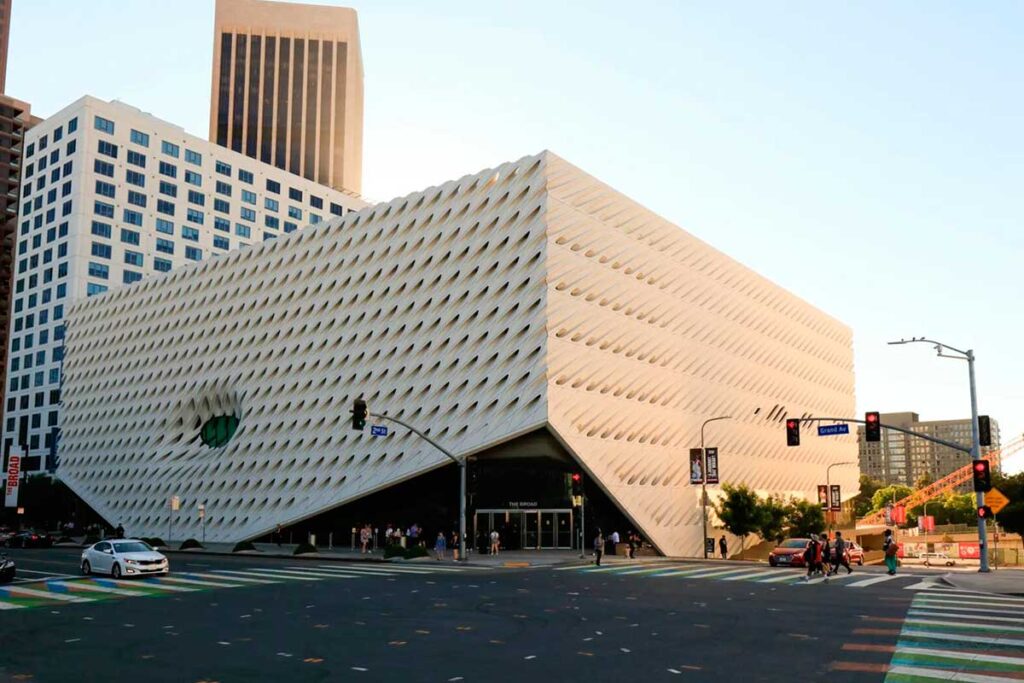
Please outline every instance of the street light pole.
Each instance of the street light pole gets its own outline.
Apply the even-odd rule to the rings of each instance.
[[[968,361],[971,408],[972,434],[971,454],[972,460],[979,460],[981,456],[980,451],[980,438],[975,373],[975,356],[972,348],[964,351],[936,341],[923,338],[913,338],[909,340],[890,341],[889,345],[899,345],[911,343],[927,343],[933,345],[939,357],[959,359]],[[980,565],[979,572],[986,573],[990,571],[987,550],[987,536],[986,519],[978,517],[978,532],[980,556]],[[976,495],[976,503],[979,510],[984,504],[984,492],[978,491]],[[943,350],[951,351],[953,355],[944,353]]]
[[[832,467],[839,466],[855,465],[858,464],[847,460],[846,462],[842,462],[830,464],[826,469],[826,499],[828,503],[828,509],[830,521],[830,531],[834,523],[834,517],[831,513],[831,498],[830,475],[830,471]]]
[[[707,529],[707,497],[706,492],[707,470],[707,464],[705,450],[704,430],[705,426],[711,422],[722,420],[731,419],[731,416],[720,416],[705,420],[701,425],[700,436],[701,461],[702,473],[701,492],[702,514],[703,544],[703,550],[704,560],[708,559],[707,540],[708,540]]]

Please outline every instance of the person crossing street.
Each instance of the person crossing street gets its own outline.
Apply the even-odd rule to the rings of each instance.
[[[830,574],[837,575],[840,566],[844,566],[849,574],[853,572],[846,551],[846,544],[840,531],[836,531],[832,559],[832,563]]]

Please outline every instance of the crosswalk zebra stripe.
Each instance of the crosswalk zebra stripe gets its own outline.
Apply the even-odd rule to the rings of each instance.
[[[290,569],[265,568],[260,571],[269,572],[275,574],[279,573],[289,575],[298,574],[304,576],[308,576],[324,578],[358,578],[353,574],[347,574],[330,572],[322,570],[318,571],[304,568],[300,570]]]
[[[915,655],[926,655],[935,657],[977,662],[985,662],[1016,665],[1024,667],[1024,657],[998,655],[968,651],[951,650],[901,645],[896,647],[896,653],[903,653]]]
[[[847,588],[861,588],[880,583],[896,579],[898,576],[885,574],[880,576],[864,579],[848,585]]]
[[[1001,609],[996,606],[976,607],[961,607],[962,603],[946,601],[925,600],[927,601],[915,601],[914,607],[931,607],[951,611],[960,611],[980,613],[988,613],[999,614],[1004,613],[1007,609]]]
[[[958,672],[954,674],[946,670],[923,667],[900,665],[893,665],[888,668],[888,675],[899,675],[929,679],[946,680],[954,680],[966,683],[1006,683],[1008,679],[1004,677]]]
[[[92,592],[112,594],[127,596],[135,596],[146,595],[143,592],[104,586],[99,585],[88,580],[81,580],[77,581],[53,581],[48,583],[55,586],[69,590],[82,590],[88,592]]]
[[[90,598],[27,588],[20,586],[8,586],[0,589],[0,595],[4,592],[10,594],[14,594],[12,597],[19,595],[57,601],[72,602],[91,602],[95,599]]]
[[[748,568],[725,570],[719,568],[711,569],[705,568],[703,569],[696,569],[677,571],[668,571],[661,573],[652,575],[658,577],[702,578],[711,578],[749,571]]]
[[[331,565],[318,565],[316,569],[327,569],[335,571],[350,572],[359,572],[387,574],[426,574],[433,573],[431,569],[414,567],[391,565],[382,566],[372,565],[362,565],[356,566],[353,562],[351,567],[350,565],[341,566],[337,564]]]
[[[757,580],[758,583],[769,583],[796,582],[801,580],[805,575],[801,572],[783,571],[779,576]]]
[[[918,608],[912,606],[907,616],[945,617],[969,620],[978,620],[997,621],[1011,623],[1020,623],[1024,624],[1024,618],[994,616],[987,614],[968,614],[934,610],[940,610],[943,608]]]
[[[617,572],[617,575],[622,576],[647,574],[662,571],[671,567],[673,565],[659,565],[652,567],[644,567],[640,568],[634,567],[629,568],[623,571]],[[694,565],[685,565],[689,567]]]
[[[940,640],[945,640],[976,643],[980,644],[1004,646],[1024,647],[1024,640],[1020,639],[991,637],[985,636],[972,636],[960,634],[950,634],[938,632],[926,631],[918,631],[911,629],[902,629],[900,637],[915,637]]]
[[[1004,632],[1024,632],[1024,627],[1012,626],[1001,624],[967,623],[957,621],[953,621],[929,619],[923,619],[912,617],[905,620],[905,624],[916,624],[942,626],[957,630],[979,630],[983,631],[988,630]]]
[[[171,592],[193,592],[197,589],[158,583],[148,580],[137,581],[127,580],[103,579],[96,582],[102,585],[114,584],[116,586],[123,586],[127,587],[136,586],[142,586],[159,590],[165,590]]]
[[[213,588],[231,588],[240,587],[241,584],[237,584],[209,581],[174,576],[176,577],[165,576],[160,579],[160,583],[169,582],[173,584],[179,584],[194,585]]]
[[[194,572],[190,572],[184,575],[190,577],[194,577],[218,580],[229,580],[235,582],[239,582],[247,584],[254,584],[258,585],[279,583],[281,580],[246,578],[235,576],[226,577],[226,576],[208,573]]]
[[[357,567],[350,568],[316,567],[311,571],[325,572],[337,574],[368,576],[383,576],[387,577],[403,575],[425,575],[431,573],[426,571],[412,571],[384,570],[376,569],[370,570]],[[288,569],[301,570],[310,570],[310,568],[295,566],[289,566]]]
[[[238,570],[224,570],[218,569],[213,571],[218,574],[227,574],[233,576],[250,576],[260,578],[272,578],[298,580],[319,581],[323,579],[317,577],[300,574],[293,572],[284,572],[270,573],[263,569],[242,571]]]
[[[922,598],[952,599],[963,598],[968,598],[973,602],[993,602],[999,604],[1005,604],[1019,610],[1020,604],[1024,604],[1024,599],[1000,595],[986,594],[950,595],[945,592],[927,592],[923,591],[917,595]]]
[[[0,601],[0,610],[4,610],[17,609],[23,608],[23,606],[17,604]]]
[[[746,573],[734,576],[727,577],[722,580],[726,581],[749,580],[764,576],[772,575],[776,574],[775,570],[763,570],[751,573]]]

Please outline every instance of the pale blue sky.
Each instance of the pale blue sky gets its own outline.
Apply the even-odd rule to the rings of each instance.
[[[366,80],[364,194],[383,200],[545,149],[555,152],[853,327],[859,410],[915,410],[925,419],[961,418],[969,413],[966,364],[938,358],[925,346],[886,347],[886,340],[922,334],[977,351],[980,410],[1001,421],[1004,441],[1024,430],[1024,284],[1024,147],[1023,4],[1014,2],[778,3],[520,1],[513,3],[369,0],[354,5],[359,12]],[[15,0],[7,91],[45,116],[84,94],[125,101],[205,137],[208,130],[213,0]]]

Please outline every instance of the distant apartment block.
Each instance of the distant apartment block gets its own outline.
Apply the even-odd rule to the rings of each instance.
[[[335,189],[359,193],[361,189],[363,114],[363,73],[357,16],[353,9],[255,0],[217,0],[216,6],[211,95],[210,139],[239,153]]]
[[[924,476],[934,482],[970,462],[970,457],[959,451],[892,430],[882,430],[882,441],[866,443],[862,426],[858,430],[859,456],[861,473],[886,484],[899,484],[913,486]],[[972,438],[971,419],[927,421],[922,421],[917,413],[911,412],[881,413],[881,422],[956,443],[970,445]],[[992,447],[982,447],[982,455],[998,448],[1000,443],[998,421],[991,419]]]
[[[5,445],[22,444],[29,454],[23,469],[31,471],[54,466],[57,453],[65,311],[69,302],[219,255],[252,243],[265,241],[365,206],[365,202],[191,135],[181,128],[119,102],[105,102],[86,95],[34,127],[25,135],[21,205],[17,226],[12,322],[9,339],[3,437]]]

